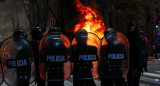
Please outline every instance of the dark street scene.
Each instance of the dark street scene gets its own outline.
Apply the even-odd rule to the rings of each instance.
[[[160,0],[0,0],[0,86],[160,86]]]

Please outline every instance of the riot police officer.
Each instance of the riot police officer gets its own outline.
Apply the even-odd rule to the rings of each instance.
[[[100,65],[99,67],[101,71],[100,73],[101,79],[101,86],[125,86],[125,81],[124,76],[127,74],[128,70],[128,48],[129,50],[128,45],[129,45],[128,43],[128,39],[121,33],[114,31],[112,31],[114,30],[110,28],[108,29],[104,32],[105,34],[104,33],[104,38],[102,40],[102,44],[100,52],[101,59],[100,61]]]
[[[68,44],[67,37],[64,36],[57,27],[53,27],[49,29],[47,34],[43,37],[40,43],[40,49],[39,47],[40,54],[40,58],[39,62],[40,62],[39,66],[40,68],[40,72],[41,78],[47,81],[48,82],[48,86],[64,86],[64,80],[68,78],[70,74],[70,66],[72,65],[68,63],[70,63],[68,59],[69,54],[69,50],[68,49],[70,45],[70,41]]]
[[[50,81],[48,82],[48,86],[64,86],[64,81]],[[54,34],[59,34],[60,35],[60,30],[58,29],[58,27],[53,27],[48,30],[48,33],[54,33]],[[59,65],[59,67],[63,67],[63,64],[60,63],[60,64],[56,64]],[[67,51],[66,47],[64,47],[65,51]],[[63,73],[62,74],[60,74],[62,78],[63,77]],[[59,70],[59,72],[64,70],[63,69]],[[62,50],[60,48],[57,49]],[[62,47],[62,46],[61,46]],[[63,49],[63,48],[62,48]]]
[[[74,44],[74,39],[72,43],[73,45],[71,47],[71,57],[72,63],[74,63],[72,70],[73,68],[73,86],[96,86],[94,81],[93,78],[93,72],[92,70],[93,66],[92,62],[94,61],[98,61],[99,59],[97,52],[98,52],[97,48],[94,46],[92,46],[88,45],[87,41],[89,37],[87,31],[83,29],[78,29],[80,30],[76,31],[75,35],[75,39],[77,42],[77,44]]]
[[[31,42],[33,50],[34,58],[36,59],[34,59],[36,71],[36,78],[37,86],[44,86],[45,85],[45,81],[40,78],[39,71],[39,44],[42,37],[43,37],[42,30],[40,27],[33,27],[31,30],[32,41]]]
[[[14,34],[13,32],[13,37],[10,37],[6,39],[3,43],[1,47],[1,52],[3,64],[4,78],[5,82],[10,86],[29,86],[29,84],[33,82],[35,78],[35,71],[33,59],[33,55],[32,48],[28,40],[26,39],[27,35],[23,30],[15,30]]]

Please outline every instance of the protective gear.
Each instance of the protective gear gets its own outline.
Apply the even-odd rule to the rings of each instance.
[[[115,31],[111,28],[109,28],[104,31],[104,35],[108,34],[110,32]]]
[[[2,64],[1,58],[0,61],[0,86],[3,82],[3,76],[1,62]],[[3,42],[0,42],[0,49],[1,51],[1,47]],[[0,54],[0,59],[1,57],[1,52]]]
[[[0,65],[0,86],[3,82],[3,76],[1,64]]]
[[[36,78],[37,86],[44,86],[45,84],[45,80],[42,80],[39,74],[39,43],[43,36],[42,31],[43,30],[39,27],[33,27],[31,30],[32,41],[31,42],[33,50],[34,57],[35,59],[34,58],[36,73]]]
[[[88,37],[88,35],[87,31],[83,29],[78,29],[80,30],[76,31],[75,36],[75,40],[76,38],[77,43],[82,44],[86,44],[87,42],[86,41]]]
[[[44,80],[56,82],[63,81],[67,79],[70,75],[71,71],[71,63],[69,61],[69,56],[68,58],[69,52],[68,48],[70,47],[70,43],[68,38],[64,35],[60,33],[50,33],[46,35],[45,35],[40,42],[39,50],[40,54],[39,67],[40,67],[39,69],[41,78]]]
[[[113,31],[111,32],[110,32],[104,35],[106,36],[102,39],[102,41],[101,51],[100,54],[101,58],[100,63],[100,68],[99,66],[101,73],[100,71],[100,75],[102,78],[102,85],[107,85],[111,82],[114,81],[117,86],[123,86],[124,82],[125,84],[125,78],[124,80],[123,76],[126,76],[128,72],[129,66],[129,55],[128,57],[129,53],[128,54],[129,50],[129,45],[128,40],[123,34],[118,32]],[[107,82],[108,80],[109,82]]]
[[[14,37],[23,37],[27,38],[27,35],[25,31],[21,29],[19,31],[18,29],[14,31],[13,36]]]
[[[51,27],[53,28],[49,28],[48,33],[60,33],[60,31],[58,27]]]
[[[2,63],[1,59],[0,60],[0,86],[3,82],[3,78],[2,67],[1,65]],[[0,49],[1,51],[1,46],[2,44],[1,43],[3,42],[0,42]],[[1,58],[1,53],[0,54],[0,58]]]
[[[94,34],[92,33],[88,33],[86,30],[82,29],[81,29],[76,32],[75,37],[72,42],[71,51],[71,58],[73,65],[73,86],[86,86],[90,85],[92,86],[96,86],[94,81],[93,78],[97,78],[99,77],[98,75],[98,71],[99,53],[98,54],[100,47],[100,41],[98,37]]]
[[[116,32],[112,32],[107,34],[106,33],[105,38],[102,39],[101,55],[102,67],[106,67],[101,69],[108,69],[106,70],[102,70],[103,75],[105,75],[107,77],[119,77],[124,76],[128,73],[129,63],[128,59],[129,57],[128,58],[129,53],[127,52],[129,52],[128,48],[129,50],[129,45],[128,40],[122,33]],[[113,66],[114,64],[114,67],[109,67],[112,66]]]
[[[100,41],[98,37],[94,34],[92,33],[88,33],[86,30],[82,29],[81,29],[76,32],[75,37],[72,42],[71,52],[72,54],[72,61],[74,64],[73,72],[74,76],[74,78],[81,80],[90,79],[96,78],[99,77],[97,73],[98,72],[97,67],[99,59],[98,52],[100,48]]]
[[[39,43],[43,36],[42,31],[40,27],[33,27],[31,30],[32,41],[31,42],[33,50],[34,58],[36,73],[36,78],[37,86],[44,86],[45,84],[45,80],[42,80],[39,74]]]
[[[29,86],[29,83],[32,83],[34,81],[35,77],[35,68],[33,60],[34,60],[33,58],[33,54],[31,46],[29,42],[26,38],[17,36],[16,36],[8,38],[4,41],[1,47],[1,51],[3,67],[4,75],[4,79],[7,85],[8,84],[10,86]]]
[[[42,38],[43,34],[42,33],[42,29],[39,27],[35,27],[31,29],[31,34],[32,38],[36,40],[40,40]]]

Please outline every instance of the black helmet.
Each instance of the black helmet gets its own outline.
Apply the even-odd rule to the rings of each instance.
[[[42,38],[43,34],[42,33],[42,29],[39,27],[35,27],[31,29],[31,34],[32,38],[36,40],[40,40]]]
[[[111,31],[113,32],[109,32],[109,33],[104,35],[105,38],[109,45],[113,45],[118,44],[117,39],[118,41],[118,35],[116,31]]]
[[[111,28],[109,28],[104,31],[104,35],[108,34],[110,32],[115,31]]]
[[[82,44],[86,44],[87,38],[88,38],[88,34],[86,30],[82,29],[80,29],[76,31],[75,36],[75,37],[77,41],[77,43]]]
[[[16,29],[13,34],[13,37],[23,37],[27,38],[27,35],[25,31],[21,29]]]
[[[50,29],[49,27],[48,33],[60,33],[60,31],[58,27],[51,27]]]

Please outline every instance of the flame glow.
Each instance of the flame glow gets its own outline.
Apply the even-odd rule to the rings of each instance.
[[[102,17],[99,12],[95,9],[93,9],[89,7],[83,5],[79,0],[75,0],[76,5],[76,9],[80,12],[79,22],[76,26],[75,24],[74,33],[79,29],[84,29],[88,32],[90,32],[94,33],[100,38],[104,37],[103,36],[103,32],[104,32],[106,28],[105,25],[102,20]]]

